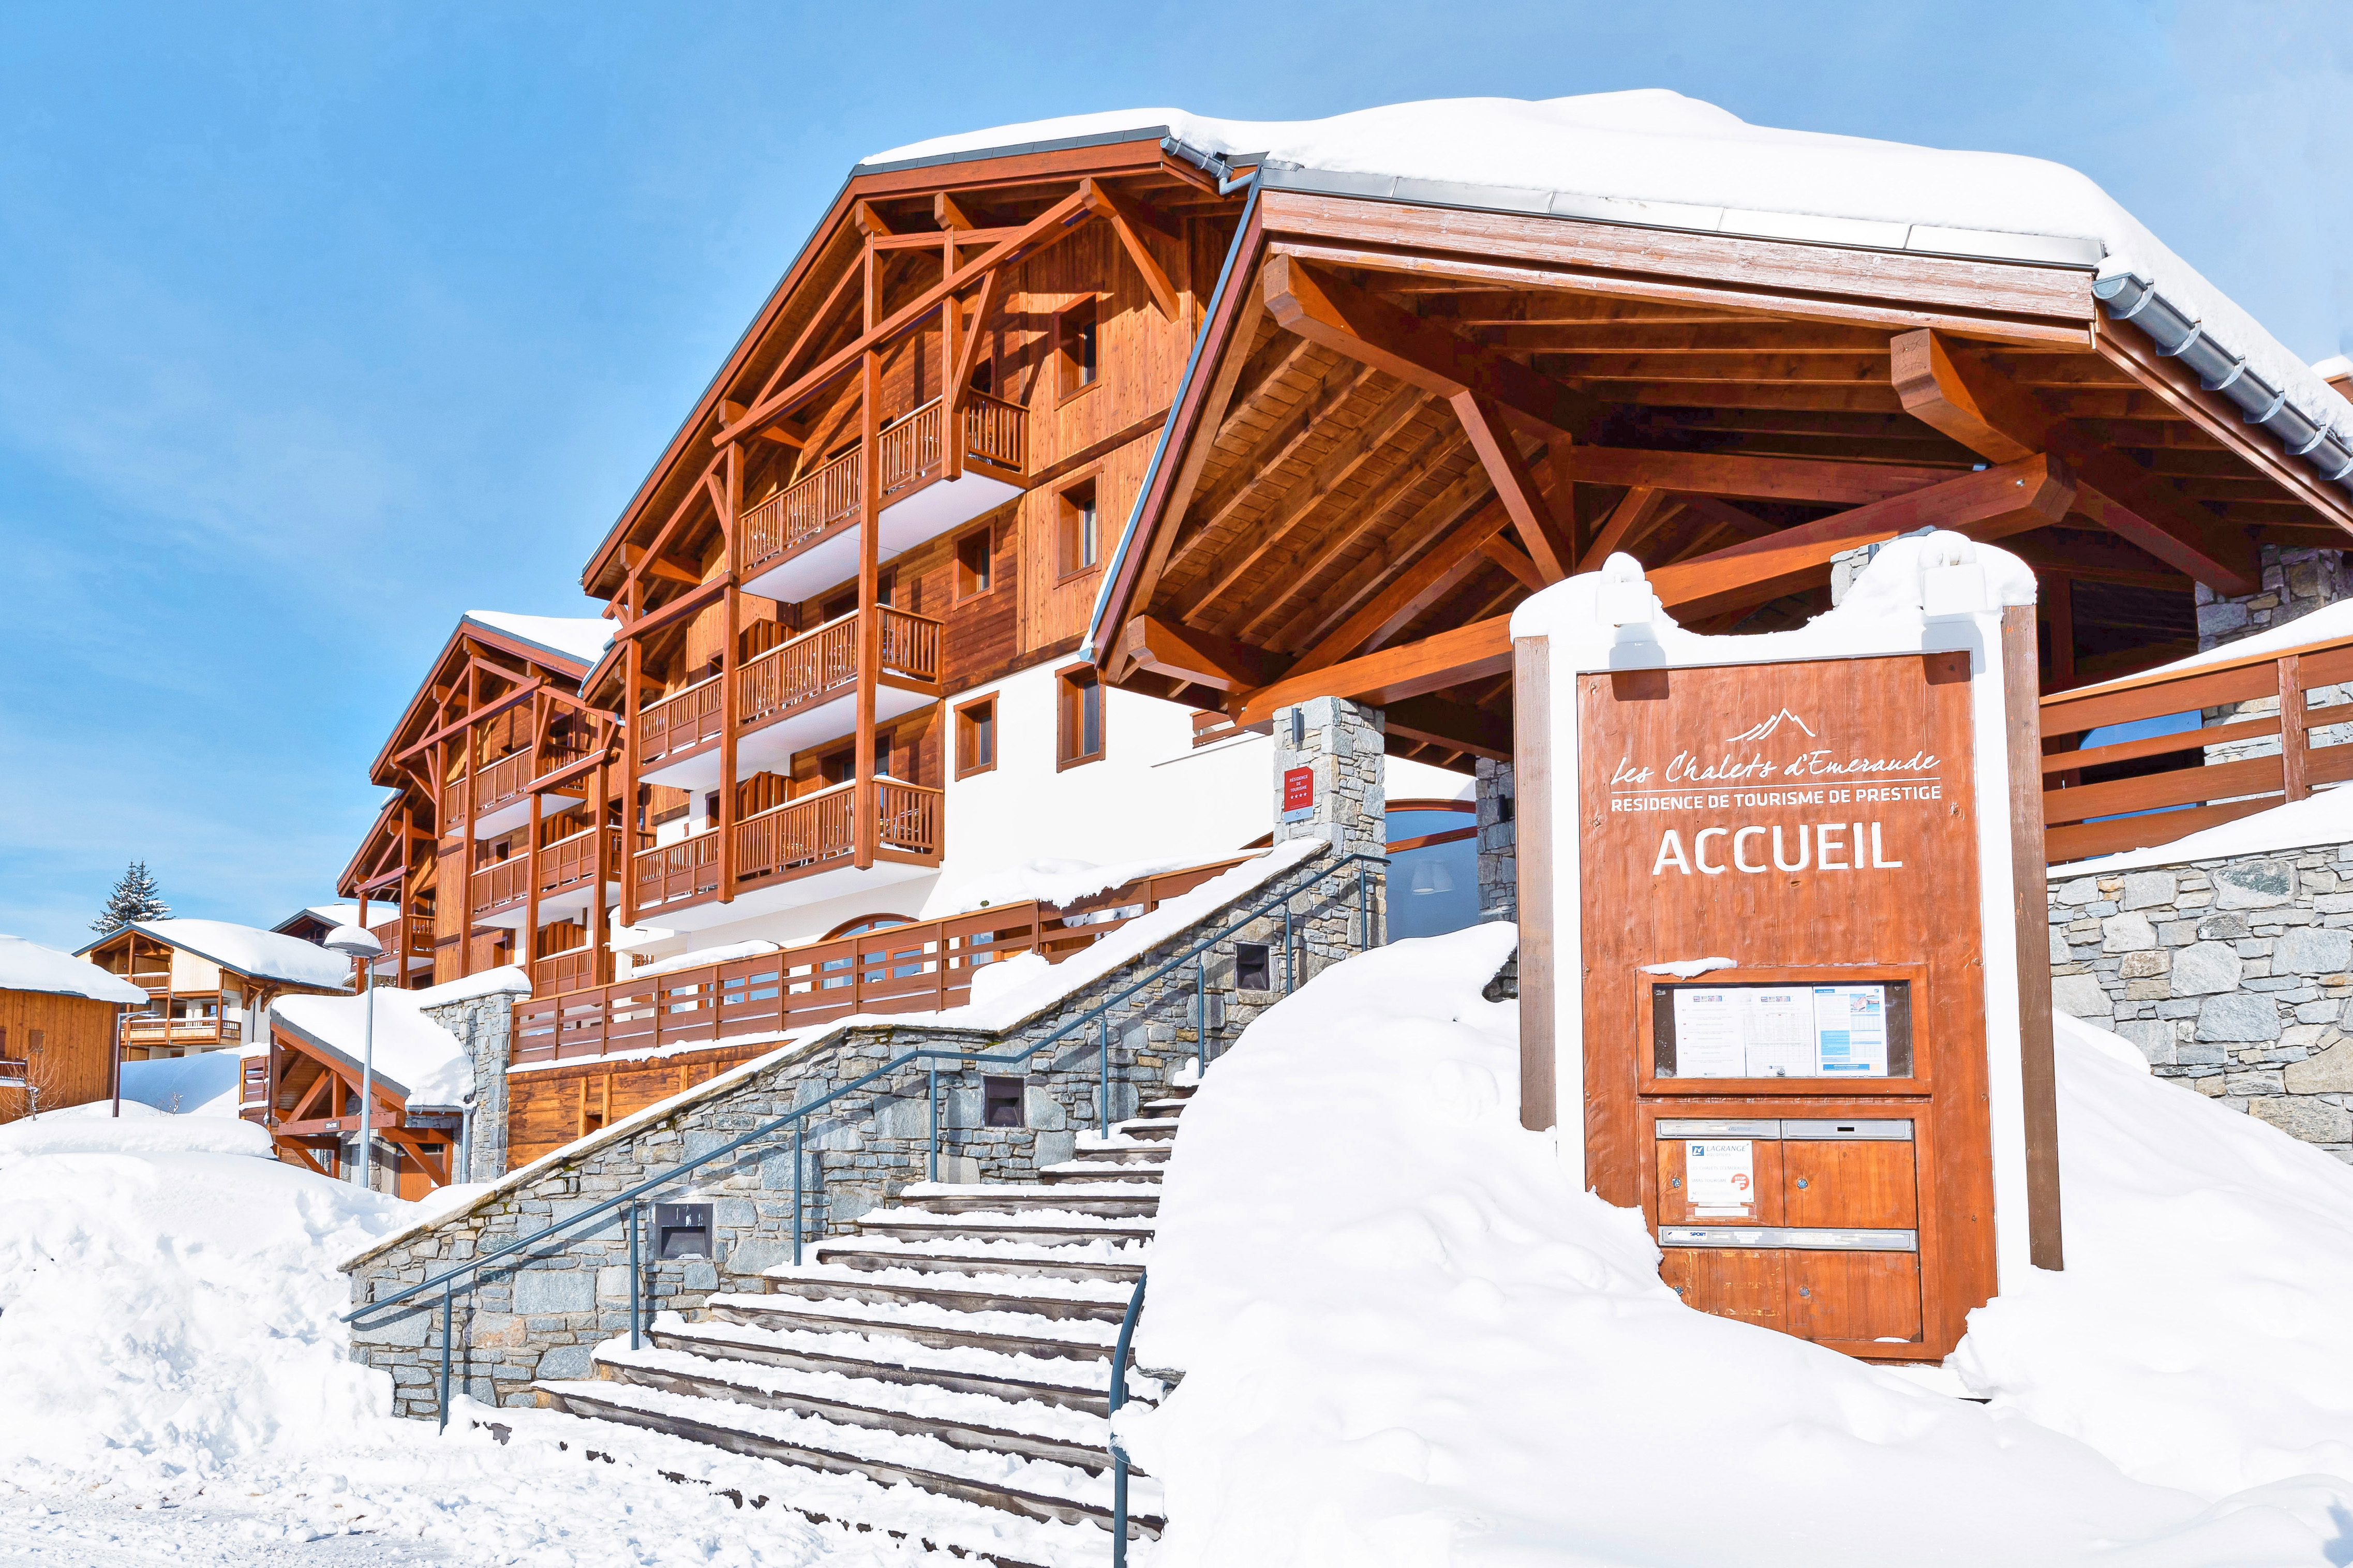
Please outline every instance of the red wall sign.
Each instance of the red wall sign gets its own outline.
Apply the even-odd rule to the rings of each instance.
[[[1282,782],[1282,811],[1287,812],[1311,808],[1314,797],[1314,771],[1312,766],[1301,766],[1285,771]]]

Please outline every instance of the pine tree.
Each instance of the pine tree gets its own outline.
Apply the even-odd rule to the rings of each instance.
[[[171,908],[161,899],[158,885],[142,859],[132,862],[111,893],[102,914],[91,922],[91,929],[104,935],[135,921],[146,921],[169,917]]]

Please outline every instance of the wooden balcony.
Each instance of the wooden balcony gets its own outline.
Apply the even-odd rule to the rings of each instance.
[[[2309,796],[2315,784],[2353,782],[2353,742],[2339,727],[2353,723],[2353,704],[2310,705],[2320,689],[2353,682],[2353,637],[2339,637],[2275,652],[2230,657],[2227,647],[2186,669],[2152,671],[2045,696],[2041,703],[2046,858],[2054,864],[2159,845],[2234,819]],[[2082,740],[2094,730],[2177,716],[2192,721],[2191,728],[2084,749]],[[2242,704],[2271,705],[2274,711],[2204,724],[2195,721]],[[2313,729],[2335,731],[2334,744],[2313,745]]]
[[[599,843],[596,829],[584,829],[540,847],[538,851],[518,855],[476,870],[470,878],[470,914],[475,921],[522,908],[528,901],[536,866],[537,893],[543,901],[592,884],[597,873]],[[604,834],[605,864],[617,871],[624,853],[622,832],[609,827]],[[581,903],[577,894],[562,900],[567,909]],[[493,922],[512,926],[512,920]]]
[[[140,1048],[203,1047],[207,1048],[241,1040],[241,1029],[237,1022],[216,1019],[186,1020],[132,1017],[126,1022],[123,1037],[126,1047]]]
[[[944,401],[935,398],[885,427],[877,440],[881,504],[878,552],[885,560],[993,509],[1018,495],[1026,468],[1027,415],[1021,405],[976,391],[968,393],[961,415],[962,442],[954,447],[944,437],[950,419]],[[861,447],[836,458],[788,488],[743,513],[743,573],[747,592],[790,602],[807,598],[855,574],[864,453]]]
[[[853,728],[862,612],[853,611],[746,661],[735,672],[733,719],[739,735],[738,776],[765,769],[781,771],[793,752]],[[724,685],[714,678],[640,711],[639,779],[643,782],[691,790],[713,788],[721,782],[716,743],[727,721]],[[936,620],[881,605],[876,710],[878,721],[885,723],[937,700],[942,626]]]
[[[394,916],[367,928],[384,950],[385,957],[378,964],[396,963],[396,973],[432,962],[435,951],[435,921],[431,916]]]
[[[596,947],[588,945],[535,960],[530,965],[534,994],[550,995],[584,988],[594,984]]]
[[[526,853],[488,865],[472,872],[469,879],[469,913],[474,921],[521,905],[528,898],[531,856]]]
[[[579,762],[588,754],[584,746],[554,742],[536,750],[524,749],[487,763],[478,763],[473,778],[454,780],[445,794],[446,831],[456,832],[470,815],[477,837],[495,836],[527,820],[535,782]],[[586,783],[574,783],[545,792],[567,804],[586,797]]]
[[[554,994],[542,988],[518,1008],[512,1064],[591,1058],[651,1047],[726,1044],[731,1038],[826,1024],[851,1015],[946,1009],[968,1002],[973,973],[988,963],[1035,951],[1055,963],[1085,949],[1142,915],[1239,863],[1226,860],[1137,880],[1063,908],[1026,902],[797,946],[776,952]]]
[[[855,815],[858,787],[847,782],[784,804],[736,823],[733,832],[737,890],[767,888],[828,869],[847,867],[856,851]],[[708,902],[717,896],[720,881],[719,833],[711,830],[634,856],[636,906],[640,914]],[[903,863],[936,865],[940,858],[942,791],[880,778],[875,781],[878,855]]]

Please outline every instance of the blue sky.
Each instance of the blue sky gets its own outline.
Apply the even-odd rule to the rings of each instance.
[[[364,768],[461,610],[588,614],[577,571],[857,157],[924,136],[1050,115],[1163,102],[1238,118],[1304,118],[1408,99],[1674,88],[1759,123],[2047,156],[2085,170],[2308,360],[2353,347],[2352,36],[2340,0],[2224,5],[2106,4],[1383,5],[564,5],[14,6],[0,22],[0,930],[73,947],[124,862],[144,857],[179,913],[268,924],[326,895],[379,801]]]

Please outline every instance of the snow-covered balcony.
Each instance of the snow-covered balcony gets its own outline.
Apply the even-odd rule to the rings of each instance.
[[[638,853],[634,858],[636,907],[641,920],[683,931],[734,921],[860,889],[882,886],[927,875],[940,864],[943,791],[881,776],[873,781],[876,845],[873,865],[862,870],[855,867],[858,784],[847,782],[785,803],[735,823],[733,830],[735,891],[730,903],[716,902],[722,870],[719,832],[707,831]]]
[[[951,419],[944,401],[935,398],[886,427],[878,438],[881,506],[877,555],[885,561],[1002,505],[1019,494],[1026,464],[1026,411],[1018,405],[971,390],[960,412],[961,443],[943,439]],[[789,603],[810,598],[857,574],[863,450],[859,447],[831,460],[792,486],[744,510],[742,521],[745,592]]]
[[[854,730],[862,612],[854,611],[744,662],[737,668],[733,711],[737,727],[737,777],[763,771],[783,771],[795,752]],[[641,710],[638,722],[640,782],[696,792],[714,788],[721,781],[719,740],[727,718],[723,679],[713,677]],[[874,679],[877,722],[885,723],[937,701],[941,624],[931,618],[884,606],[878,609],[880,656]]]

